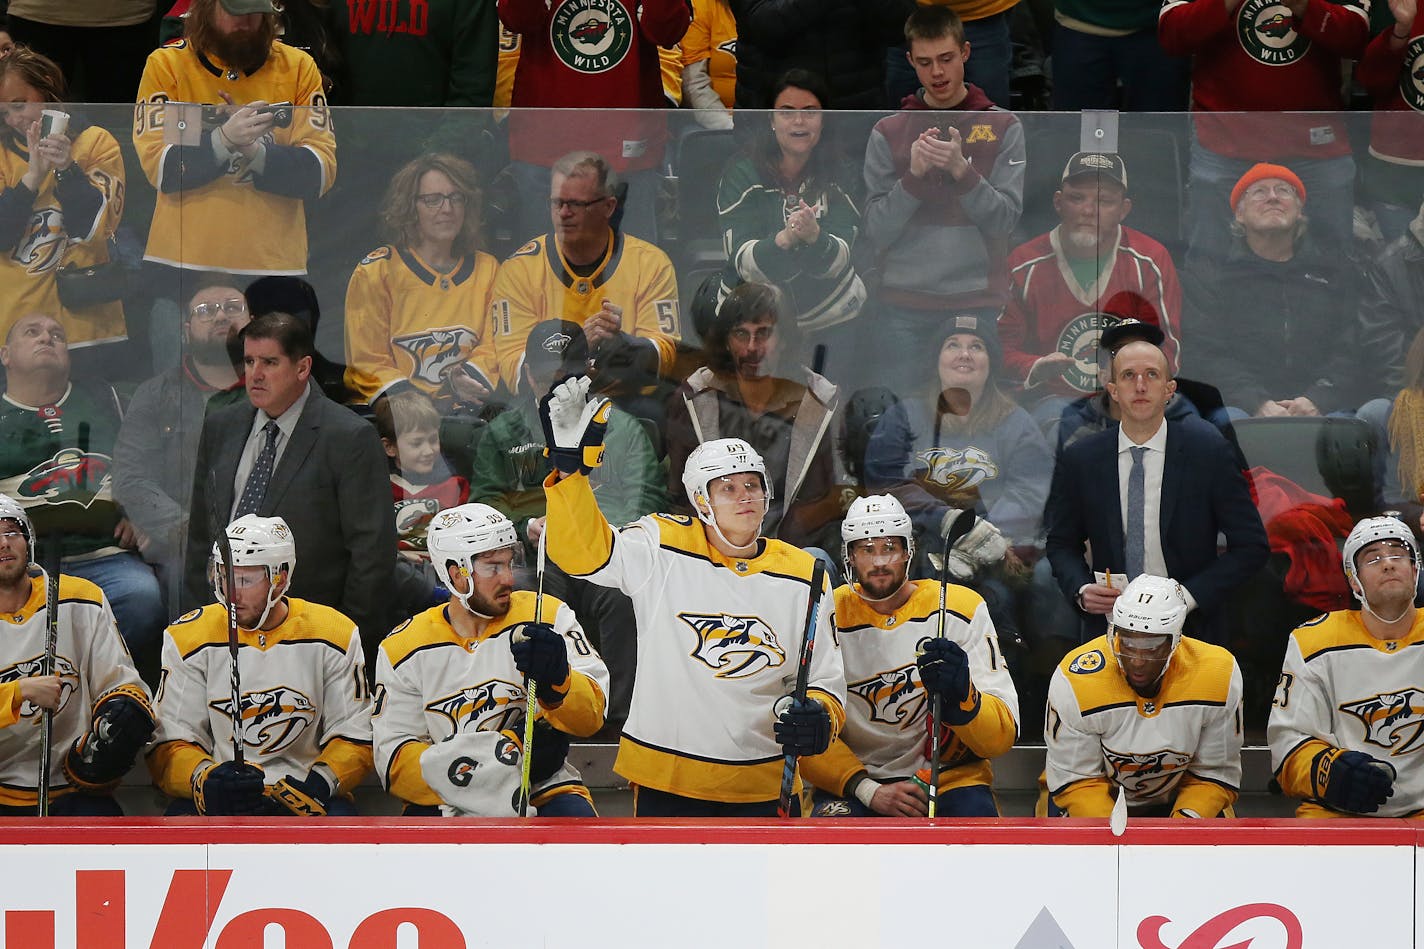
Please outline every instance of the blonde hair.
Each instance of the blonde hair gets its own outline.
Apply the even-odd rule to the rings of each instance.
[[[383,438],[394,443],[400,434],[416,431],[439,431],[441,418],[432,401],[423,393],[413,390],[405,390],[378,400],[373,408],[378,434]]]
[[[1412,497],[1417,499],[1424,495],[1424,329],[1414,336],[1406,356],[1405,369],[1405,386],[1396,396],[1389,422],[1389,435],[1391,446],[1398,454],[1398,474],[1402,490],[1413,492]]]

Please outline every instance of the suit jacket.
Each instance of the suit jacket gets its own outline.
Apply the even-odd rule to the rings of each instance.
[[[1198,605],[1187,620],[1194,636],[1218,644],[1226,642],[1225,602],[1230,591],[1253,576],[1264,564],[1270,554],[1266,532],[1229,442],[1212,426],[1198,419],[1169,420],[1159,511],[1160,540],[1168,573],[1191,593]],[[1094,580],[1093,571],[1127,571],[1118,474],[1118,429],[1114,427],[1076,442],[1064,450],[1056,467],[1046,508],[1047,552],[1054,574],[1065,596],[1076,607],[1077,590]],[[1088,637],[1104,633],[1105,617],[1082,613]],[[1218,556],[1217,533],[1225,533],[1227,549]],[[1085,542],[1090,552],[1091,565],[1085,555]]]
[[[396,538],[386,457],[374,428],[348,409],[327,399],[314,385],[270,481],[259,515],[283,517],[293,532],[298,556],[288,594],[336,608],[357,623],[368,652],[389,631],[393,618],[388,608],[396,554]],[[232,483],[257,410],[247,402],[209,414],[202,428],[195,467],[185,573],[188,609],[214,601],[207,570],[217,519],[226,523],[234,501]]]

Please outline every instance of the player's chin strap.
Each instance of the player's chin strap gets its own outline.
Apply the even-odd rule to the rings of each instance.
[[[467,612],[486,621],[493,620],[494,616],[483,613],[471,606],[470,601],[474,593],[473,576],[467,572],[465,578],[469,586],[468,592],[462,593],[452,588],[450,592],[456,597]]]
[[[739,554],[744,551],[754,553],[761,536],[761,524],[765,517],[766,511],[766,502],[763,500],[763,511],[756,535],[749,545],[737,545],[732,543],[721,530],[716,521],[715,512],[712,508],[712,502],[702,493],[703,502],[707,504],[708,512],[704,514],[699,504],[697,508],[699,519],[711,528],[719,539],[733,552]]]
[[[856,594],[864,601],[868,603],[880,603],[890,600],[898,595],[905,586],[910,583],[907,570],[906,575],[899,586],[894,590],[885,596],[876,598],[866,595],[861,581],[857,581],[852,587]]]
[[[1352,591],[1360,599],[1363,609],[1382,623],[1386,625],[1392,625],[1398,622],[1415,609],[1414,603],[1412,598],[1396,618],[1388,619],[1378,614],[1370,604],[1361,583]],[[1418,588],[1419,568],[1416,563],[1413,573],[1414,578],[1413,585],[1416,592]],[[1353,583],[1358,584],[1358,579]]]

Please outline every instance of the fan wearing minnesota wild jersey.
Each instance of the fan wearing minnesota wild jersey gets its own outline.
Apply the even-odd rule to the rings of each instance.
[[[914,555],[913,524],[896,497],[885,495],[859,498],[851,506],[842,525],[843,555],[848,583],[835,590],[836,624],[840,634],[847,685],[846,722],[840,736],[824,754],[802,760],[803,773],[815,786],[813,816],[926,816],[932,684],[941,688],[943,716],[937,816],[998,816],[989,760],[1011,748],[1017,734],[1018,703],[1016,690],[999,649],[996,632],[983,599],[967,587],[951,584],[945,589],[944,638],[940,640],[939,585],[934,581],[908,579],[908,566]]]

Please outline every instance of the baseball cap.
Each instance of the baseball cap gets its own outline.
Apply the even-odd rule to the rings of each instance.
[[[227,13],[234,16],[239,16],[253,14],[265,14],[277,12],[271,0],[219,0],[220,4]]]
[[[526,342],[525,353],[525,363],[533,374],[539,376],[554,370],[565,370],[561,375],[586,373],[589,353],[586,337],[580,324],[564,320],[546,320],[538,323],[532,328]]]
[[[1121,156],[1113,153],[1077,152],[1071,157],[1064,169],[1061,180],[1065,181],[1082,176],[1092,176],[1098,178],[1106,178],[1116,183],[1126,190],[1127,186],[1127,172],[1125,163]]]
[[[1127,317],[1102,331],[1099,341],[1100,351],[1114,352],[1128,342],[1142,340],[1160,348],[1166,336],[1160,326]]]

